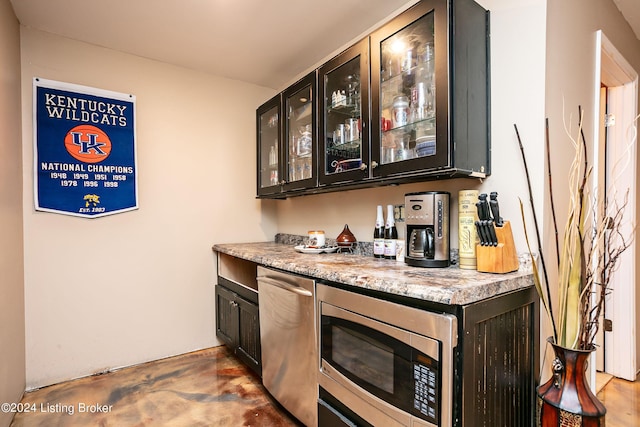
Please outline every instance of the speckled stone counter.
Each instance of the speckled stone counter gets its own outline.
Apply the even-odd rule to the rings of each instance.
[[[423,268],[408,266],[402,262],[379,259],[369,256],[339,253],[327,254],[304,254],[296,251],[293,244],[286,244],[271,242],[259,242],[255,243],[215,244],[212,250],[286,271],[329,281],[433,302],[456,305],[466,305],[502,294],[532,286],[533,282],[531,272],[522,269],[516,272],[504,274],[481,273],[474,270],[464,270],[454,266],[447,268]]]

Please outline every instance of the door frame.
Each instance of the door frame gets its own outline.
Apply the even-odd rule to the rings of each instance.
[[[600,89],[601,85],[607,86],[607,113],[615,115],[616,125],[607,127],[605,141],[601,136],[601,127],[605,125],[599,120],[594,120],[594,169],[597,175],[594,186],[603,181],[606,172],[604,155],[613,160],[626,156],[627,144],[635,131],[633,125],[637,115],[638,97],[638,74],[600,29],[596,34],[595,92],[594,117],[600,117],[601,93]],[[607,316],[613,322],[613,330],[604,334],[604,370],[612,375],[632,381],[636,378],[637,369],[636,354],[636,240],[635,237],[630,247],[621,255],[618,266],[611,279],[612,289],[606,308]],[[636,194],[637,152],[635,142],[630,148],[630,161],[623,171],[617,173],[615,178],[618,188],[630,188],[629,199],[625,214],[626,219],[621,228],[623,235],[633,235],[636,218]],[[591,364],[591,384],[595,386],[595,372],[597,361]],[[602,357],[602,354],[594,354],[593,358]]]

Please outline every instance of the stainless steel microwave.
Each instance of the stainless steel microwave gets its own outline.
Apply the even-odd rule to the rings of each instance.
[[[319,414],[318,426],[335,425],[336,420],[345,420],[345,425],[452,427],[454,367],[454,350],[457,344],[457,319],[452,315],[426,311],[319,284],[317,289],[320,361],[318,382],[320,387]]]

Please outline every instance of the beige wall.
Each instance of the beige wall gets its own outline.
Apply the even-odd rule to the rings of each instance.
[[[167,65],[22,27],[22,127],[23,137],[27,388],[37,387],[115,367],[138,363],[215,345],[213,285],[216,271],[211,245],[217,242],[240,242],[272,239],[276,231],[269,201],[255,200],[255,107],[274,94],[272,90]],[[33,211],[32,83],[34,76],[136,95],[139,210],[93,220]]]
[[[22,176],[22,160],[20,122],[20,52],[19,25],[8,0],[0,0],[0,202],[0,271],[2,275],[0,282],[0,403],[19,401],[25,388],[25,345],[23,261]],[[0,410],[0,426],[8,426],[11,420],[12,414]]]
[[[563,113],[568,120],[570,113],[576,122],[578,104],[584,109],[584,128],[586,140],[591,144],[594,140],[593,122],[596,109],[594,102],[594,70],[596,46],[596,31],[601,30],[636,71],[640,74],[640,42],[611,0],[568,0],[568,1],[548,1],[547,58],[546,114],[550,119],[550,138],[554,142],[552,150],[554,158],[552,168],[554,182],[566,182],[568,165],[573,157],[572,147],[568,144],[562,122]],[[554,197],[557,201],[557,218],[566,218],[567,204],[561,201],[569,199],[564,185],[554,185]],[[636,334],[640,329],[640,291],[636,282]],[[638,366],[640,368],[640,339],[636,339]],[[551,235],[551,225],[548,220],[545,225],[547,231],[545,235]],[[555,257],[555,252],[549,247],[546,252]],[[636,252],[636,265],[638,264],[640,253]],[[635,190],[638,193],[640,187],[636,185]],[[636,201],[640,199],[636,192]],[[635,224],[639,223],[636,217]]]
[[[517,246],[520,252],[526,251],[518,198],[528,204],[529,197],[520,154],[513,124],[517,124],[527,151],[527,158],[533,182],[532,186],[538,210],[542,210],[543,172],[544,102],[545,25],[546,0],[521,0],[516,2],[503,0],[479,0],[480,4],[491,11],[491,29],[492,125],[492,176],[482,181],[475,179],[456,179],[300,197],[277,202],[279,231],[302,234],[313,228],[324,229],[328,236],[337,237],[346,222],[358,240],[372,241],[377,204],[404,204],[404,194],[412,191],[443,190],[452,192],[451,218],[457,218],[457,194],[459,190],[473,188],[483,192],[498,191],[501,202],[501,215],[512,222]],[[451,228],[451,245],[457,249],[457,225]],[[402,238],[404,231],[401,225],[400,233]]]

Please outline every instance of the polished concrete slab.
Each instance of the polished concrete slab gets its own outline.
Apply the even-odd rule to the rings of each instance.
[[[266,392],[258,378],[221,346],[166,359],[54,385],[26,393],[21,403],[24,411],[16,414],[10,427],[135,426],[244,426],[285,427],[299,425]]]
[[[221,346],[123,369],[59,384],[26,393],[21,403],[24,411],[16,414],[11,427],[85,427],[89,426],[122,427],[174,426],[179,427],[218,426],[301,427],[294,419],[271,398],[255,375]],[[640,427],[640,379],[633,382],[612,378],[597,395],[607,407],[606,427]]]

